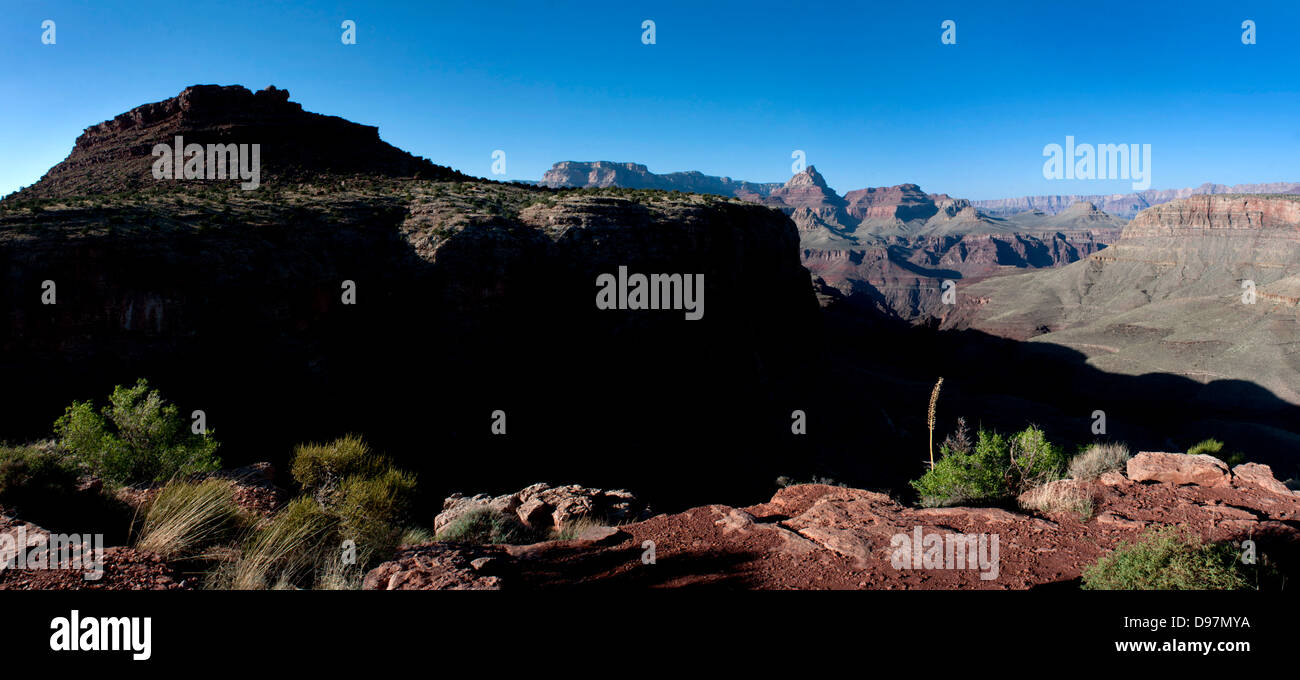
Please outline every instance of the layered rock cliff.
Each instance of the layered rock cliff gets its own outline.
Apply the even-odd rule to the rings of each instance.
[[[1206,183],[1196,187],[1166,190],[1148,190],[1134,193],[1101,195],[1048,195],[972,201],[973,205],[990,215],[1007,216],[1030,211],[1040,211],[1051,214],[1062,212],[1074,204],[1082,201],[1096,204],[1106,212],[1129,220],[1146,208],[1201,194],[1300,194],[1300,183],[1291,182],[1265,183],[1229,185]]]

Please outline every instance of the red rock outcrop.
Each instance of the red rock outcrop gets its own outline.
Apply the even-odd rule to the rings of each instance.
[[[1115,470],[1092,482],[1057,481],[1090,499],[1096,509],[1089,518],[1068,512],[1037,516],[995,508],[918,508],[902,505],[886,495],[864,490],[814,484],[784,487],[768,502],[741,508],[712,504],[627,525],[597,539],[515,546],[449,546],[410,549],[407,556],[379,568],[367,579],[368,587],[416,587],[421,583],[469,587],[487,572],[496,577],[486,588],[566,588],[587,586],[718,587],[741,589],[1017,589],[1074,582],[1088,565],[1150,526],[1177,525],[1210,541],[1255,540],[1264,554],[1293,556],[1300,545],[1300,496],[1277,483],[1267,466],[1243,465],[1233,471],[1185,454],[1143,453],[1129,467],[1146,484]],[[997,538],[998,558],[964,567],[943,562],[940,568],[917,567],[898,559],[898,548],[917,538],[942,544],[955,536],[977,537]],[[424,563],[417,560],[422,551],[430,556]],[[486,555],[492,559],[472,565]]]

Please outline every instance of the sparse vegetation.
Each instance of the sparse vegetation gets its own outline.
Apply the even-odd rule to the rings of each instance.
[[[1146,531],[1137,541],[1125,543],[1084,570],[1082,588],[1093,590],[1234,590],[1252,588],[1251,575],[1234,547],[1224,543],[1205,543],[1197,536],[1184,533],[1175,526]]]
[[[487,508],[479,508],[467,512],[453,521],[438,532],[435,540],[477,544],[528,544],[541,540],[533,531],[514,516]]]
[[[409,534],[408,515],[416,492],[416,477],[393,466],[387,457],[373,453],[360,437],[349,435],[328,443],[299,445],[296,450],[290,471],[304,492],[241,541],[238,558],[217,572],[212,586],[240,589],[309,588],[358,588],[364,571],[390,556]]]
[[[73,402],[55,423],[54,428],[62,446],[71,454],[74,460],[93,474],[112,484],[127,484],[166,480],[175,476],[217,470],[221,462],[214,454],[219,445],[210,432],[192,434],[175,405],[167,403],[157,390],[150,390],[146,380],[141,379],[132,387],[116,386],[109,398],[109,405],[97,413],[92,402]]]

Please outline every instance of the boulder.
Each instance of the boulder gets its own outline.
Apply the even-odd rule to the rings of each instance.
[[[1127,477],[1134,482],[1150,481],[1182,485],[1189,484],[1210,487],[1228,485],[1231,480],[1231,472],[1224,462],[1212,456],[1157,452],[1140,452],[1127,462]]]
[[[545,483],[536,483],[515,493],[492,497],[482,493],[468,498],[462,494],[454,494],[444,500],[443,509],[434,519],[435,533],[467,513],[484,508],[503,513],[513,513],[526,525],[535,529],[559,529],[576,520],[586,518],[610,524],[616,524],[643,519],[649,515],[648,507],[627,490],[605,490],[573,485],[553,487]]]
[[[366,574],[362,583],[362,590],[499,590],[502,586],[502,579],[497,576],[486,575],[480,572],[495,562],[491,555],[485,555],[476,548],[435,543],[428,545],[401,549],[392,561],[384,562]]]
[[[1272,493],[1289,496],[1294,494],[1287,486],[1274,477],[1271,469],[1268,465],[1253,463],[1246,463],[1232,468],[1234,484],[1240,487],[1244,484],[1256,486]]]

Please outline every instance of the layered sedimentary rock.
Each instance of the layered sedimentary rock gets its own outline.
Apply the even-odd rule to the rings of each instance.
[[[649,172],[646,165],[634,163],[621,163],[605,161],[585,162],[566,161],[557,163],[544,174],[540,184],[551,188],[574,187],[616,187],[706,193],[737,197],[748,196],[765,196],[782,185],[778,183],[757,183],[733,180],[727,177],[708,176],[696,171],[657,174]]]

